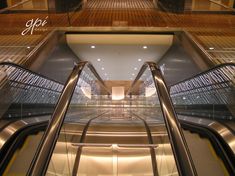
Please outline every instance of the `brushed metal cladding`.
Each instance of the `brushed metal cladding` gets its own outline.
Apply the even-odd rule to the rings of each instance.
[[[200,125],[204,127],[206,127],[212,130],[218,134],[228,145],[233,152],[234,156],[235,154],[235,137],[234,135],[227,127],[216,121],[210,120],[209,119],[195,118],[187,116],[178,116],[180,120],[187,122],[194,123],[192,124]]]
[[[29,126],[38,124],[39,123],[45,122],[49,120],[49,116],[43,116],[45,117],[30,118],[18,120],[13,122],[8,125],[1,131],[0,132],[0,152],[2,148],[10,138],[18,132],[18,131],[23,129]]]

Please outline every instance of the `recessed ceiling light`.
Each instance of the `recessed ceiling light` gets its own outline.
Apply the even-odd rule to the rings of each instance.
[[[99,58],[96,60],[99,62],[102,60]]]
[[[143,46],[143,49],[147,49],[147,46]]]
[[[93,45],[90,47],[93,49],[96,47]]]
[[[214,50],[214,47],[211,47],[208,49],[213,50]]]
[[[26,47],[29,49],[30,49],[30,46]]]
[[[143,60],[142,59],[138,59],[139,62]]]
[[[100,68],[103,70],[104,70],[104,67]]]
[[[133,76],[136,74],[132,73],[132,77]]]
[[[135,67],[134,70],[137,70],[137,67]]]

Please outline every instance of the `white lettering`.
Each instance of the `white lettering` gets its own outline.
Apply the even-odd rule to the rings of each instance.
[[[27,21],[25,27],[26,25],[26,29],[23,30],[21,34],[21,35],[25,35],[29,33],[32,35],[34,31],[40,27],[40,26],[43,27],[47,24],[48,15],[44,20],[37,18],[34,22],[34,19],[29,20]]]

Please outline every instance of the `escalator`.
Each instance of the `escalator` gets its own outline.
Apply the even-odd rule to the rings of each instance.
[[[47,175],[51,176],[60,175],[79,175],[83,176],[94,175],[155,175],[230,175],[234,175],[234,155],[233,146],[229,145],[229,142],[234,141],[234,136],[228,131],[219,131],[221,126],[217,124],[213,126],[211,121],[184,116],[177,111],[178,115],[178,120],[175,111],[177,108],[173,97],[173,105],[170,99],[170,95],[164,82],[160,71],[154,63],[147,63],[143,66],[132,85],[125,98],[122,101],[112,100],[109,91],[91,64],[87,62],[82,62],[75,66],[68,80],[58,98],[51,114],[49,123],[45,123],[43,127],[29,133],[26,129],[22,130],[26,134],[31,134],[23,137],[17,148],[12,153],[12,147],[8,150],[11,154],[4,167],[1,165],[2,174],[7,175]],[[22,158],[29,161],[24,163],[24,167],[20,167],[19,163],[22,162]],[[29,156],[28,152],[33,150]]]
[[[234,167],[233,168],[234,158],[234,152],[228,144],[234,139],[232,132],[228,129],[220,124],[210,121],[207,123],[205,123],[206,120],[191,118],[193,117],[178,116],[180,120],[179,121],[181,125],[183,133],[189,149],[195,167],[198,175],[232,175]],[[144,118],[154,119],[156,112],[143,112],[138,114]],[[212,123],[219,128],[216,129],[211,126]],[[223,136],[219,134],[219,132],[223,134]],[[231,140],[225,140],[229,138]],[[152,124],[152,120],[150,123]]]
[[[1,166],[0,171],[0,175],[25,175],[32,160],[36,152],[38,146],[44,133],[51,115],[54,109],[55,104],[63,88],[62,84],[56,81],[26,69],[16,64],[4,62],[5,63],[0,63],[1,76],[0,77],[0,103],[1,107],[0,114],[0,159],[1,157],[0,164]]]
[[[233,63],[229,63],[220,65],[182,81],[170,87],[170,93],[180,122],[182,127],[193,159],[199,175],[234,175],[235,152],[234,137],[234,129],[235,86],[234,82],[235,66]],[[199,163],[208,163],[206,169]],[[203,153],[199,155],[198,153]]]

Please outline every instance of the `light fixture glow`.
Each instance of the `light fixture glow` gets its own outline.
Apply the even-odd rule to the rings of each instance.
[[[136,74],[132,73],[132,77],[133,76]]]
[[[96,60],[99,62],[102,60],[99,58]]]
[[[213,50],[214,50],[214,47],[211,47],[208,49]]]
[[[96,47],[93,45],[90,47],[93,49]]]
[[[104,67],[100,68],[103,70],[104,70]]]
[[[143,49],[147,49],[147,46],[143,46]]]
[[[137,67],[135,67],[134,70],[137,70]]]
[[[124,99],[125,96],[124,91],[124,87],[112,87],[112,100],[120,100]]]
[[[141,60],[143,59],[138,59],[139,62],[143,61]]]
[[[27,49],[30,49],[30,46],[28,46]]]

